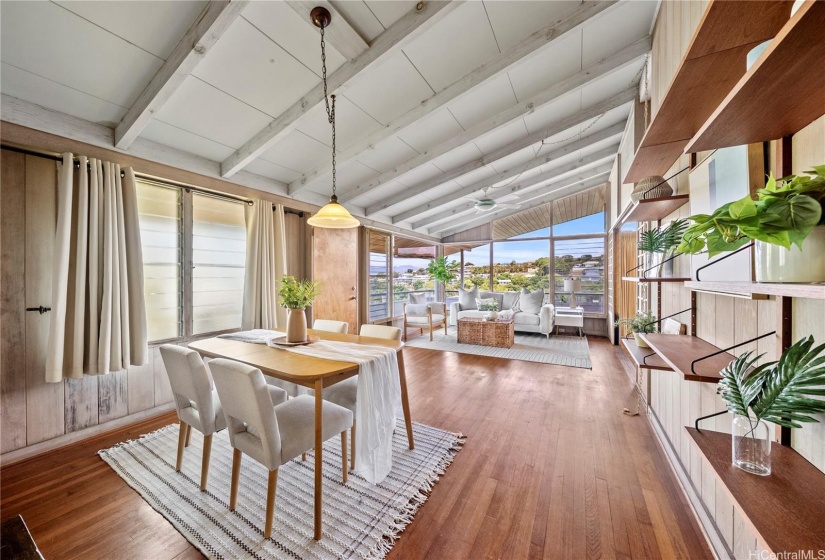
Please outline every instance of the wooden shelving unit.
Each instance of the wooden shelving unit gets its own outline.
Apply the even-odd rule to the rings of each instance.
[[[808,0],[782,28],[757,61],[737,83],[688,144],[686,150],[692,152],[773,140],[795,133],[824,114],[825,73],[811,70],[822,67],[825,56],[825,41],[821,40],[822,31],[825,27],[825,2]]]
[[[621,343],[631,359],[638,368],[642,368],[654,370],[669,371],[673,371],[656,352],[648,348],[640,348],[636,343],[634,339],[622,338]]]
[[[717,383],[721,378],[719,373],[736,357],[728,353],[717,355],[700,362],[695,366],[696,373],[691,372],[691,363],[695,360],[719,351],[719,348],[695,336],[681,335],[670,335],[654,333],[640,335],[671,369],[681,374],[685,380],[712,383]]]
[[[689,195],[683,194],[665,197],[661,197],[642,199],[632,204],[631,208],[624,219],[623,222],[638,222],[657,221],[662,219],[684,205],[689,201]]]
[[[766,1],[732,2],[713,0],[708,6],[656,115],[641,141],[624,182],[637,182],[650,175],[664,175],[683,152],[688,143],[744,75],[747,52],[760,43],[777,35],[790,16],[791,3]],[[790,95],[796,95],[795,88],[790,88]]]
[[[755,476],[731,465],[731,435],[707,430],[698,431],[688,426],[687,430],[700,451],[714,470],[726,491],[755,530],[762,544],[771,552],[819,551],[825,542],[825,494],[821,490],[825,484],[825,475],[790,447],[773,444],[771,451],[772,474],[766,477]]]
[[[623,276],[622,279],[624,281],[640,283],[656,283],[679,282],[684,282],[690,280],[690,278],[680,277],[666,277],[650,278],[646,278],[631,276]]]
[[[713,293],[717,293],[721,295],[742,296],[762,296],[762,299],[773,296],[814,299],[825,300],[825,284],[794,284],[772,283],[741,282],[705,281],[694,281],[690,280],[685,282],[685,287],[695,291]]]

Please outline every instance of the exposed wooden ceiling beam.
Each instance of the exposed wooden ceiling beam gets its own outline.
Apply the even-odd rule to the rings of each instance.
[[[204,57],[211,48],[238,17],[248,3],[248,0],[217,0],[208,2],[206,7],[182,38],[114,130],[114,146],[120,149],[127,149],[145,128],[152,118],[173,95]]]
[[[621,122],[579,139],[563,147],[537,157],[525,163],[516,165],[492,176],[466,186],[459,190],[428,202],[396,215],[392,216],[392,223],[398,223],[408,220],[426,212],[448,204],[457,198],[473,194],[535,168],[549,163],[599,142],[613,138],[618,140],[623,132],[627,122]]]
[[[310,20],[310,13],[314,7],[325,7],[331,13],[331,21],[329,26],[325,28],[325,39],[341,54],[348,60],[353,60],[367,50],[370,46],[360,35],[334,7],[330,2],[323,0],[291,0],[286,3],[304,20],[314,29],[320,33],[320,29]]]
[[[557,189],[550,193],[542,195],[531,200],[531,207],[547,203],[572,194],[571,191],[582,191],[596,187],[605,183],[610,172],[605,172],[587,179]],[[489,214],[475,219],[469,220],[456,224],[452,224],[440,231],[440,237],[443,238],[468,229],[491,222],[492,220],[509,216],[525,210],[525,208],[519,208],[515,209],[504,209],[497,211],[493,211]],[[428,232],[432,235],[433,231]]]
[[[577,114],[551,124],[546,127],[480,158],[471,161],[453,170],[447,172],[432,179],[407,188],[397,195],[388,198],[367,208],[368,215],[380,212],[384,209],[398,204],[407,200],[413,196],[424,193],[435,187],[457,178],[540,142],[552,136],[598,117],[606,112],[627,104],[634,100],[638,94],[636,88],[632,87],[597,104],[589,107]],[[339,196],[340,202],[348,202],[347,196]]]
[[[428,1],[420,3],[422,9],[413,9],[375,39],[369,49],[354,59],[345,63],[328,77],[329,92],[334,93],[360,73],[380,61],[392,55],[409,42],[440,20],[461,2],[455,0],[450,2],[436,1]],[[230,177],[259,156],[288,134],[294,127],[298,119],[324,100],[323,83],[318,83],[314,88],[300,99],[221,163],[223,177]]]
[[[597,165],[599,169],[611,164],[618,151],[618,145],[602,150],[569,163],[527,178],[499,190],[488,198],[497,199],[520,193],[523,195],[531,191],[542,187],[549,181],[569,181],[569,179],[561,177],[572,172],[578,171],[586,177],[592,176],[594,172],[586,170]],[[412,224],[412,229],[420,229],[443,221],[452,220],[455,216],[474,209],[476,201],[469,201],[428,217]]]
[[[618,0],[605,0],[603,1],[586,1],[556,24],[548,28],[538,30],[514,46],[483,64],[377,131],[358,141],[338,156],[339,167],[357,157],[377,144],[447,103],[458,99],[492,79],[504,70],[533,54],[613,5]],[[331,163],[325,163],[290,183],[290,195],[305,188],[314,181],[326,176],[331,170]]]
[[[651,50],[651,37],[645,37],[620,51],[565,79],[555,83],[550,87],[522,103],[510,107],[452,137],[403,163],[398,165],[374,178],[341,193],[342,201],[367,194],[387,183],[456,149],[484,135],[509,124],[565,95],[599,79],[643,57]]]

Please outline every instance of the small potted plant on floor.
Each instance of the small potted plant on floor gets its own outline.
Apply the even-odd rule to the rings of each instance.
[[[285,275],[278,284],[279,305],[289,310],[287,322],[287,342],[294,343],[307,341],[307,326],[305,308],[311,306],[320,292],[320,283],[310,280],[298,280],[293,276]]]
[[[625,326],[629,328],[633,334],[636,343],[638,347],[649,348],[649,346],[639,335],[642,333],[652,333],[656,332],[656,317],[649,311],[647,312],[637,312],[633,317],[626,319],[620,319],[615,322],[615,326]]]
[[[825,401],[813,397],[825,396],[825,356],[819,356],[825,349],[825,344],[812,348],[814,343],[813,336],[800,340],[783,353],[778,361],[766,363],[754,368],[761,355],[751,358],[752,352],[742,354],[721,371],[722,379],[716,389],[726,404],[728,411],[734,414],[732,429],[732,461],[735,466],[751,473],[765,476],[771,473],[770,451],[771,441],[769,426],[764,422],[771,422],[789,428],[801,428],[800,422],[819,422],[810,415],[825,413]]]
[[[820,165],[801,175],[776,180],[771,176],[764,189],[758,189],[756,201],[749,196],[717,208],[711,215],[701,214],[688,217],[694,223],[686,230],[676,252],[696,254],[706,249],[711,258],[722,252],[738,250],[752,240],[755,244],[756,282],[825,282],[825,214],[822,209],[825,202],[825,165]]]
[[[655,270],[651,276],[661,277],[664,261],[668,259],[679,244],[688,226],[687,220],[683,219],[677,219],[668,226],[662,227],[657,227],[641,233],[637,245],[638,250],[649,253],[649,267]]]

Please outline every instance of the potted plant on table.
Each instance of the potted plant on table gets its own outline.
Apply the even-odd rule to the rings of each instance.
[[[620,319],[615,322],[615,326],[625,326],[629,328],[633,334],[637,346],[643,348],[649,348],[649,346],[639,335],[643,333],[652,333],[656,332],[656,317],[649,311],[647,312],[637,312],[633,317],[626,319]]]
[[[800,422],[819,422],[810,415],[825,413],[825,401],[812,398],[825,395],[825,356],[819,356],[825,348],[825,344],[812,348],[814,341],[811,335],[797,342],[784,352],[778,361],[766,363],[752,369],[762,355],[751,358],[752,352],[742,354],[721,371],[722,379],[716,389],[726,404],[728,411],[734,414],[732,429],[732,461],[735,466],[751,473],[765,476],[771,473],[770,450],[770,430],[765,422],[771,422],[789,428],[801,428]]]
[[[720,207],[711,214],[701,214],[688,217],[693,223],[685,232],[677,249],[679,253],[698,253],[706,249],[710,257],[724,252],[737,250],[753,239],[756,250],[756,282],[825,282],[825,214],[822,209],[825,202],[825,165],[819,165],[802,175],[788,177],[776,180],[771,175],[764,189],[758,189],[756,201],[749,195]]]
[[[672,254],[679,245],[688,226],[687,220],[683,219],[677,219],[668,226],[664,227],[657,227],[641,233],[637,245],[638,250],[649,253],[649,258],[650,268],[655,270],[653,277],[661,277],[664,263]]]
[[[297,280],[294,276],[286,275],[278,282],[278,294],[281,306],[289,310],[287,322],[287,342],[305,342],[307,338],[307,326],[305,308],[311,306],[320,292],[320,283],[312,280]]]

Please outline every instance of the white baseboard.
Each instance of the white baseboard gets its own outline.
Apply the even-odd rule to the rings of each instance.
[[[33,445],[10,451],[0,455],[0,466],[7,466],[56,449],[118,429],[154,416],[174,410],[174,403],[167,403],[157,407],[125,416],[115,420],[59,436]]]

